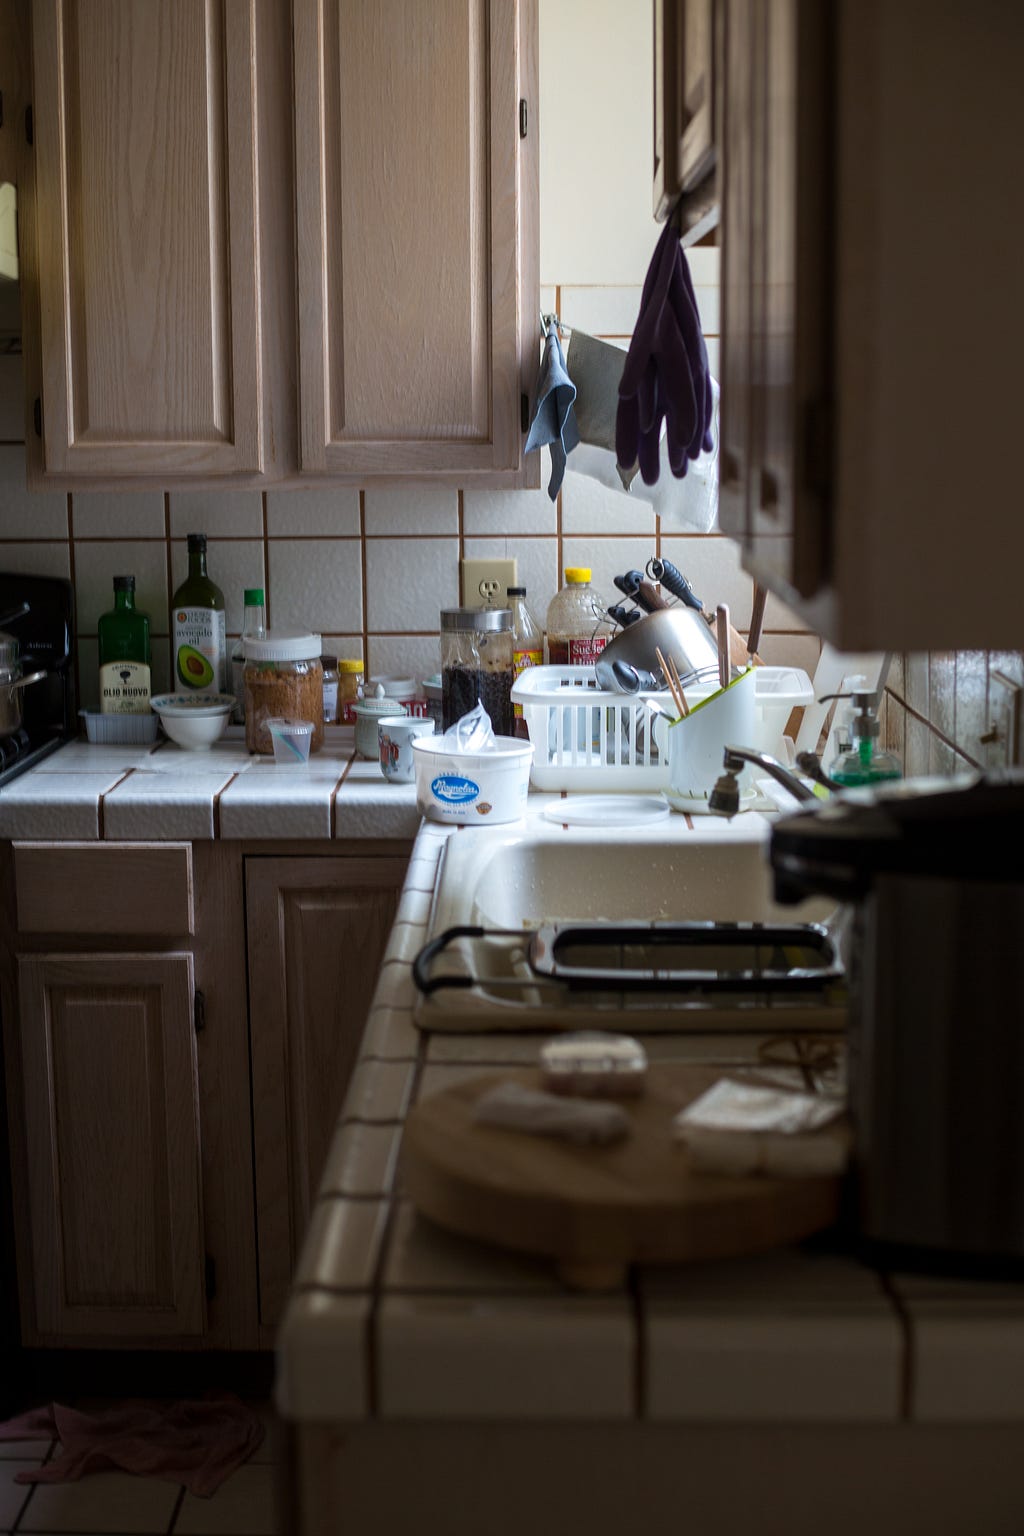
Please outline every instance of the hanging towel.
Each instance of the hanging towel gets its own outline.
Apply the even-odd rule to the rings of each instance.
[[[195,1401],[166,1404],[147,1400],[133,1400],[86,1414],[58,1404],[25,1413],[0,1425],[0,1441],[56,1437],[62,1450],[43,1466],[15,1474],[17,1483],[52,1483],[75,1481],[91,1473],[114,1469],[179,1483],[195,1495],[208,1497],[257,1450],[265,1435],[260,1415],[228,1393]]]
[[[567,350],[567,365],[577,389],[574,410],[581,444],[605,450],[614,455],[619,386],[626,360],[625,350],[573,328]],[[628,491],[639,469],[635,464],[629,468],[618,467],[617,476],[623,487]],[[575,458],[569,467],[575,471],[577,467]]]
[[[577,446],[579,437],[573,406],[577,391],[568,373],[556,326],[551,323],[546,334],[544,353],[538,378],[536,410],[524,451],[529,452],[550,444],[552,465],[548,493],[551,500],[556,500],[564,475],[567,453]]]

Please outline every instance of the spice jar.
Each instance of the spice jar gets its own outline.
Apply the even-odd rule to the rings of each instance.
[[[442,724],[445,731],[480,702],[489,716],[495,735],[513,736],[513,714],[511,691],[514,680],[512,614],[509,609],[457,609],[441,610]]]
[[[325,725],[337,723],[338,719],[339,669],[338,657],[324,653],[321,658],[323,685],[323,716]]]
[[[265,721],[272,718],[284,718],[311,722],[314,727],[310,751],[319,751],[323,745],[324,706],[320,635],[287,630],[268,631],[261,637],[246,638],[243,683],[245,703],[246,743],[248,751],[273,755],[273,742]]]
[[[338,663],[337,721],[342,724],[355,724],[354,705],[363,699],[364,665],[362,659],[348,659],[342,658]]]

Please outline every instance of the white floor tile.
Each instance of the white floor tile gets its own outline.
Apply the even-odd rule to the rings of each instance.
[[[119,1472],[94,1474],[77,1482],[36,1486],[18,1530],[36,1533],[85,1533],[108,1536],[130,1533],[134,1536],[154,1536],[167,1530],[180,1490],[179,1485],[167,1481],[143,1478]]]
[[[250,1463],[238,1469],[211,1498],[199,1498],[186,1493],[174,1525],[175,1536],[273,1536],[276,1529],[274,1484],[275,1468],[269,1465]]]

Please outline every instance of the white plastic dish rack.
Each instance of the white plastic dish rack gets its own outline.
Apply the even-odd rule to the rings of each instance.
[[[668,763],[658,752],[652,723],[660,708],[673,717],[676,712],[669,692],[643,696],[628,696],[598,687],[593,666],[564,665],[531,667],[520,674],[512,688],[512,701],[520,706],[535,752],[530,782],[543,790],[658,790],[668,786]],[[755,748],[779,755],[785,724],[793,707],[806,707],[815,699],[808,673],[794,668],[758,667],[757,675]],[[708,685],[686,694],[690,700],[712,691]]]
[[[563,665],[531,667],[520,674],[512,688],[512,701],[520,705],[535,752],[530,781],[539,789],[566,790],[595,788],[630,790],[665,788],[668,783],[668,764],[659,757],[651,724],[656,712],[646,698],[628,696],[598,687],[593,666]],[[652,696],[664,708],[673,711],[670,693]]]

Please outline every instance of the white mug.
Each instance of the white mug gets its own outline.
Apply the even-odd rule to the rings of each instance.
[[[415,777],[415,768],[412,750],[413,738],[434,734],[435,720],[401,715],[380,717],[377,723],[378,751],[381,770],[385,778],[394,783],[411,783]]]
[[[693,707],[685,717],[670,723],[661,718],[655,720],[659,749],[668,753],[669,783],[663,792],[671,805],[681,811],[704,810],[711,791],[724,770],[723,759],[726,745],[750,746],[755,744],[755,675],[752,667],[731,682],[727,689],[717,691]],[[740,775],[741,796],[747,786]]]

